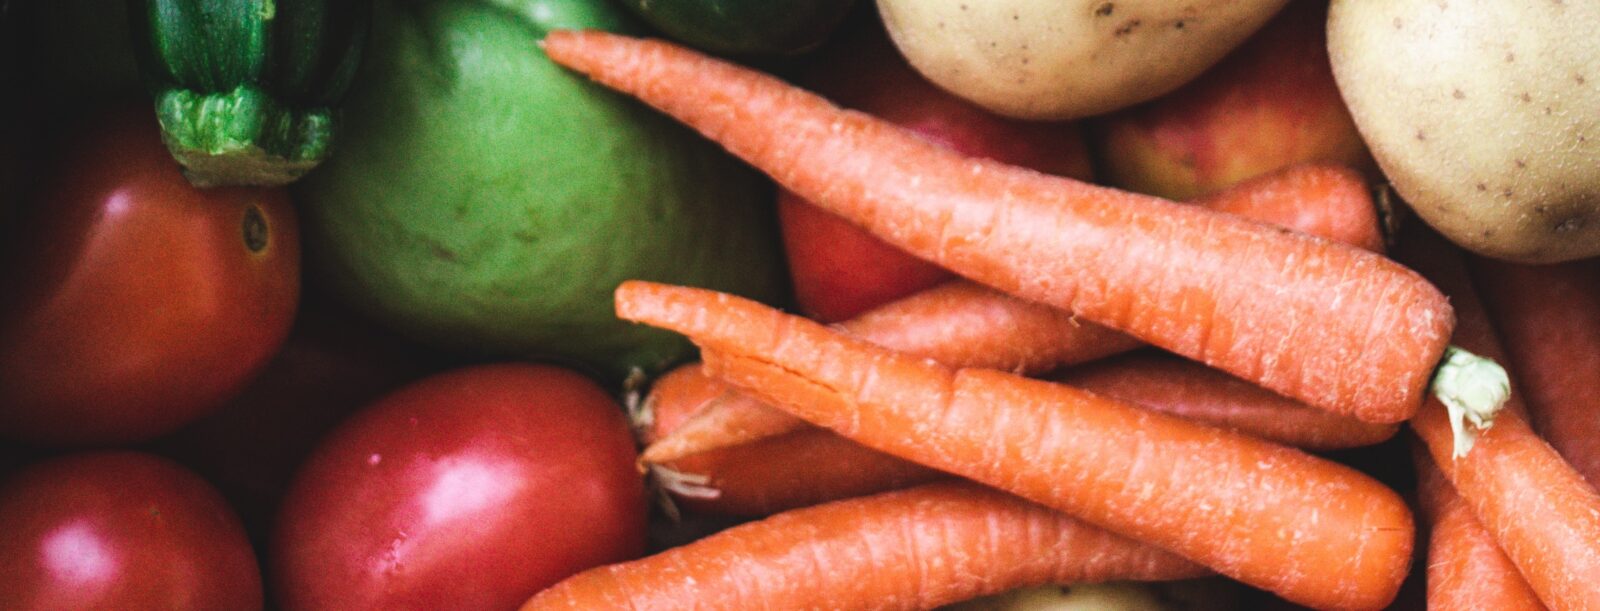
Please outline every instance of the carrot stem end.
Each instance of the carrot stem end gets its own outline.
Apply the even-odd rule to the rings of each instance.
[[[1442,360],[1431,381],[1430,389],[1447,409],[1454,438],[1452,458],[1464,457],[1471,449],[1478,434],[1492,426],[1495,418],[1504,407],[1511,394],[1510,379],[1504,368],[1491,359],[1477,355],[1453,345],[1447,347]]]

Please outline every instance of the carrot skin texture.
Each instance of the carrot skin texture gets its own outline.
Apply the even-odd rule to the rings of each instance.
[[[1472,271],[1496,328],[1501,331],[1534,428],[1590,483],[1600,488],[1600,258],[1549,266],[1529,266],[1475,257],[1470,260]]]
[[[1072,388],[995,371],[950,368],[883,349],[745,299],[704,290],[633,281],[617,288],[618,316],[684,333],[701,346],[708,372],[863,445],[1019,495],[1110,530],[1170,550],[1223,574],[1305,605],[1341,608],[1381,608],[1393,599],[1407,571],[1414,532],[1410,511],[1393,491],[1355,470],[1285,447],[1149,411]]]
[[[1073,368],[1053,377],[1055,381],[1103,395],[1114,397],[1149,409],[1291,446],[1311,450],[1331,450],[1367,446],[1383,442],[1399,431],[1399,425],[1370,423],[1312,408],[1204,366],[1169,355],[1147,352],[1126,355]]]
[[[1205,569],[1164,551],[1100,530],[1041,506],[969,483],[949,482],[800,509],[736,527],[644,559],[592,569],[572,577],[534,596],[521,608],[525,611],[552,609],[694,609],[707,610],[862,608],[867,609],[926,609],[1023,586],[1062,582],[1182,579],[1210,574]]]
[[[1454,322],[1445,298],[1416,274],[1374,253],[1219,213],[959,155],[868,115],[846,111],[770,76],[710,58],[669,43],[588,31],[551,33],[541,44],[552,60],[640,99],[693,127],[817,205],[849,219],[904,250],[997,289],[1072,312],[1318,407],[1374,422],[1399,422],[1416,412]]]
[[[1439,468],[1544,603],[1553,610],[1600,609],[1600,494],[1529,426],[1520,393],[1515,392],[1490,429],[1482,432],[1467,455],[1453,459],[1453,439],[1445,407],[1431,397],[1409,424],[1421,439]],[[1454,342],[1467,350],[1503,363],[1507,362],[1483,305],[1475,294],[1461,253],[1435,235],[1418,233],[1403,240],[1403,259],[1427,275],[1450,295],[1459,317]]]
[[[955,281],[887,304],[840,324],[841,329],[884,347],[933,359],[950,366],[985,368],[1036,374],[1133,350],[1143,343],[1125,334],[1081,319],[1063,310],[1033,303],[969,282]],[[1196,201],[1197,205],[1341,241],[1381,253],[1383,238],[1376,210],[1362,175],[1350,169],[1331,165],[1301,165],[1260,177]],[[651,445],[642,457],[646,462],[663,462],[726,446],[737,445],[806,428],[804,422],[777,409],[758,407],[759,402],[730,396],[719,399],[711,409],[662,442]],[[1293,438],[1272,437],[1298,446]]]
[[[1419,501],[1424,519],[1431,523],[1426,566],[1427,608],[1436,611],[1480,609],[1484,611],[1538,611],[1546,608],[1485,528],[1479,523],[1424,449],[1418,447],[1414,459],[1417,468]]]

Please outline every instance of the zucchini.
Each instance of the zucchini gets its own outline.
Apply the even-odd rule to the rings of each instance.
[[[715,53],[734,55],[790,55],[809,50],[819,44],[842,22],[855,0],[626,0],[625,4],[663,33],[686,44]]]
[[[327,158],[334,144],[336,108],[354,76],[371,18],[371,0],[128,0],[142,73],[150,86],[167,147],[195,186],[276,185],[291,183]]]

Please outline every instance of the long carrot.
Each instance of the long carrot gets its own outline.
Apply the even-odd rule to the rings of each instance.
[[[686,510],[722,515],[755,516],[922,483],[941,476],[937,471],[860,446],[831,432],[808,425],[802,430],[652,464],[665,486]],[[1362,422],[1306,407],[1200,365],[1170,356],[1137,353],[1072,369],[1056,379],[1089,391],[1137,403],[1142,407],[1300,447],[1316,449],[1336,449],[1375,444],[1393,435],[1399,426]],[[653,416],[642,437],[646,443],[665,436],[703,406],[728,401],[756,401],[725,384],[704,375],[696,363],[670,371],[655,382],[646,401]]]
[[[951,368],[877,347],[745,299],[704,290],[628,281],[617,289],[618,316],[684,333],[701,346],[707,371],[793,413],[872,448],[1005,490],[1111,530],[1173,551],[1231,577],[1300,603],[1323,607],[1380,608],[1394,597],[1407,570],[1414,531],[1409,510],[1394,492],[1355,470],[1285,447],[1146,410],[1066,386],[988,370]]]
[[[1416,274],[1376,254],[1216,212],[962,156],[868,115],[846,111],[770,76],[707,57],[675,45],[596,32],[554,32],[541,43],[552,60],[641,99],[694,127],[813,203],[849,219],[904,250],[997,289],[1072,312],[1318,407],[1375,422],[1399,422],[1415,412],[1453,326],[1453,314],[1442,295]]]
[[[1021,300],[968,282],[952,282],[877,308],[841,324],[841,328],[876,344],[936,360],[954,367],[973,367],[1035,373],[1093,360],[1132,349],[1142,344],[1127,335],[1078,318],[1062,310]],[[1380,251],[1384,239],[1374,203],[1360,173],[1334,165],[1301,165],[1263,176],[1196,201],[1198,205]],[[656,463],[798,430],[806,425],[797,418],[731,392],[708,405],[708,410],[647,449],[643,460]]]
[[[1017,587],[1050,583],[1181,579],[1208,574],[1206,570],[1176,556],[1087,525],[1049,509],[969,483],[950,482],[833,503],[790,512],[740,526],[641,560],[596,568],[573,576],[534,596],[521,608],[525,611],[552,609],[682,609],[743,611],[750,609],[927,609]]]
[[[1471,259],[1471,270],[1483,289],[1482,295],[1497,328],[1502,332],[1533,427],[1593,485],[1600,487],[1600,259],[1547,266],[1528,266],[1480,258]]]
[[[1411,421],[1411,427],[1426,445],[1436,464],[1545,604],[1554,609],[1600,609],[1600,495],[1530,427],[1517,394],[1511,394],[1508,406],[1463,456],[1456,456],[1454,437],[1445,405],[1431,398]],[[1500,346],[1483,307],[1474,292],[1461,254],[1435,235],[1419,233],[1402,239],[1402,259],[1415,266],[1450,295],[1459,317],[1454,341],[1468,350],[1502,361]]]
[[[1431,523],[1426,564],[1427,600],[1430,608],[1439,610],[1478,609],[1498,611],[1541,610],[1545,607],[1489,533],[1478,521],[1424,450],[1419,448],[1414,457],[1418,476],[1418,493],[1424,519]]]
[[[1148,409],[1247,434],[1278,443],[1311,450],[1333,450],[1373,445],[1390,438],[1399,430],[1399,425],[1370,423],[1308,407],[1212,369],[1175,357],[1152,352],[1141,352],[1085,365],[1068,370],[1052,379],[1072,386],[1132,403]]]

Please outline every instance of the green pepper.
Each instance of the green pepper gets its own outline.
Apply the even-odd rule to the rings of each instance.
[[[674,39],[711,52],[735,55],[786,55],[805,51],[820,44],[844,18],[855,0],[625,0],[627,5],[652,25]]]
[[[334,144],[336,107],[354,76],[370,22],[371,0],[128,0],[142,70],[154,93],[156,110],[167,146],[196,186],[279,185],[292,182],[327,158]]]

